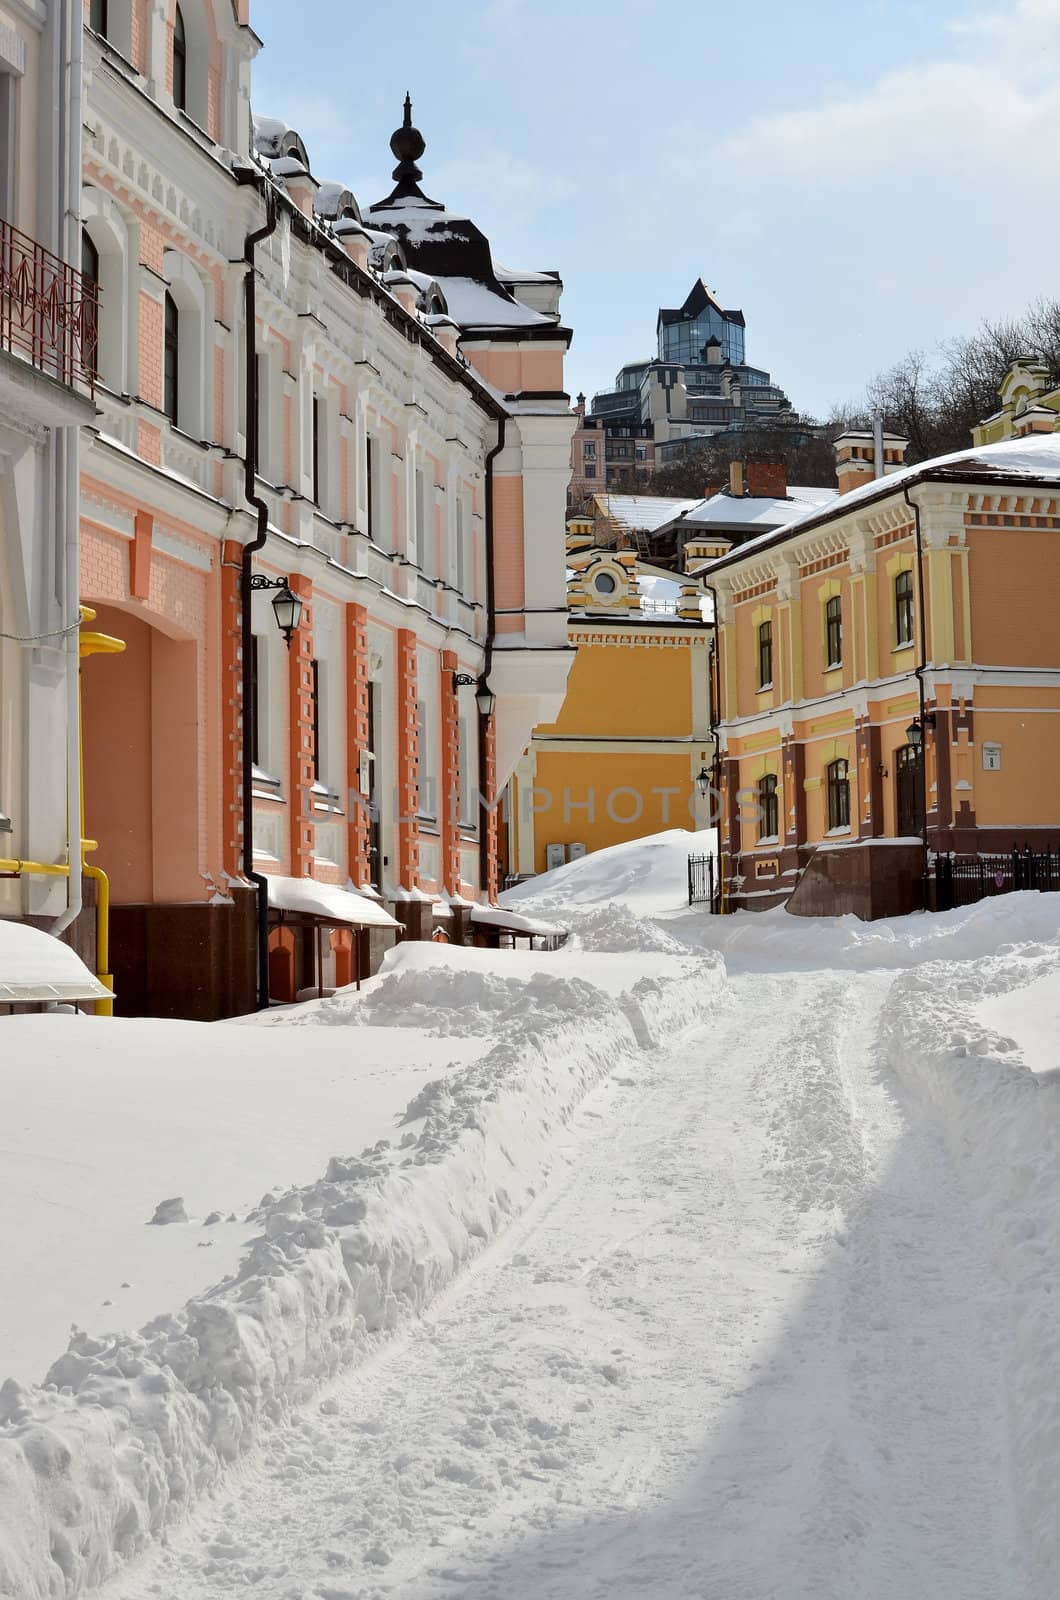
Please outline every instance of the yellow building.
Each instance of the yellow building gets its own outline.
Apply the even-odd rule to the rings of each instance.
[[[569,641],[576,652],[562,709],[555,723],[539,726],[508,788],[509,873],[520,878],[542,872],[578,855],[673,827],[702,828],[710,821],[710,797],[697,792],[696,776],[712,772],[714,746],[710,732],[709,655],[713,633],[710,602],[698,581],[654,566],[634,552],[594,545],[592,520],[576,519],[568,524]]]
[[[1060,385],[1045,364],[1034,359],[1022,358],[1012,363],[999,389],[1000,408],[972,431],[973,443],[977,446],[991,444],[1006,439],[1060,430]]]
[[[760,908],[788,901],[790,910],[810,914],[851,911],[867,917],[900,913],[935,897],[931,880],[939,854],[979,857],[1023,847],[1057,850],[1060,829],[1060,433],[1028,433],[902,469],[892,448],[888,475],[866,481],[800,521],[741,545],[711,564],[704,577],[718,597],[722,856],[729,908]],[[850,439],[837,442],[840,456],[861,446]],[[1005,404],[1012,418],[1017,410],[1011,384]],[[840,482],[849,481],[848,462],[840,460]]]

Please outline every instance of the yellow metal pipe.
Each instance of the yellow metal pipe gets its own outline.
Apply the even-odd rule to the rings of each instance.
[[[61,865],[11,859],[0,859],[0,873],[15,875],[44,875],[69,876],[69,864]]]

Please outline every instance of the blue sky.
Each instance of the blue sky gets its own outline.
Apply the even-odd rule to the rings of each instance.
[[[1057,184],[1056,131],[1060,126],[1060,0],[758,0],[749,4],[672,0],[664,8],[629,0],[410,0],[392,7],[340,0],[253,0],[252,22],[266,44],[255,66],[255,109],[294,125],[305,139],[316,176],[344,181],[365,205],[389,192],[389,142],[407,88],[428,147],[422,162],[425,192],[476,219],[505,265],[561,270],[564,320],[576,331],[567,369],[570,392],[608,387],[620,364],[652,353],[657,306],[679,304],[699,276],[748,318],[748,359],[771,370],[799,409],[818,414],[859,395],[867,379],[914,346],[930,347],[990,316],[1016,314],[1037,294],[1060,295],[1060,189]]]

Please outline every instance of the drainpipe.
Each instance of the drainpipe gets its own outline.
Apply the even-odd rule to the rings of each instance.
[[[716,587],[703,581],[702,587],[712,598],[714,621],[714,630],[710,645],[709,692],[710,730],[715,747],[712,759],[713,790],[718,804],[717,828],[718,832],[718,900],[719,914],[725,914],[725,885],[722,853],[720,843],[722,825],[721,802],[721,762],[718,729],[721,719],[721,664],[718,597]]]
[[[253,555],[267,543],[268,506],[257,494],[256,483],[259,457],[256,325],[256,278],[255,253],[257,245],[274,232],[277,222],[275,193],[262,174],[242,166],[234,171],[237,184],[252,184],[263,193],[266,207],[266,223],[246,236],[243,259],[247,268],[244,278],[245,419],[244,497],[256,514],[256,536],[242,548],[240,587],[243,703],[242,710],[242,784],[243,872],[256,888],[257,1010],[267,1009],[269,998],[267,881],[254,867],[253,824],[253,731],[257,714],[257,682],[251,677],[252,648],[251,579]]]
[[[69,426],[57,432],[55,438],[55,482],[58,516],[65,533],[63,610],[66,659],[66,690],[68,878],[67,907],[49,930],[59,937],[77,920],[83,905],[82,860],[82,775],[80,725],[80,656],[78,620],[80,616],[79,505],[79,429]],[[58,12],[63,88],[59,95],[63,130],[58,172],[63,186],[62,219],[57,249],[69,263],[79,264],[80,225],[83,23],[82,11],[70,0],[65,0]]]
[[[919,660],[915,670],[918,686],[919,719],[921,730],[920,765],[920,785],[922,806],[923,878],[925,905],[927,910],[928,855],[926,737],[927,733],[926,714],[926,689],[923,676],[926,667],[927,641],[922,531],[919,504],[910,497],[908,484],[903,484],[903,498],[913,513],[916,551]]]
[[[505,445],[507,416],[502,414],[498,421],[498,439],[485,458],[485,519],[484,523],[485,545],[487,613],[487,627],[483,668],[479,680],[480,686],[488,688],[492,665],[496,624],[495,568],[494,550],[495,540],[493,490],[493,462]],[[478,723],[480,811],[479,820],[479,858],[480,896],[488,891],[489,874],[488,820],[490,809],[489,801],[484,792],[487,757],[488,719],[480,714]],[[496,804],[498,797],[494,796],[492,801]]]

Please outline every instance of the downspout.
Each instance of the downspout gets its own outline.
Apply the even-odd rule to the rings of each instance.
[[[498,420],[498,440],[485,457],[485,519],[484,523],[486,574],[487,624],[483,667],[479,681],[481,687],[488,689],[492,665],[496,624],[494,503],[493,496],[493,462],[505,445],[507,415],[502,414]],[[480,812],[479,819],[479,864],[480,896],[488,892],[489,874],[488,817],[498,801],[498,796],[487,797],[484,790],[487,761],[488,719],[479,712],[478,724]],[[497,715],[495,705],[491,716]]]
[[[274,232],[277,218],[275,194],[262,175],[250,168],[239,167],[235,172],[237,184],[254,184],[263,194],[266,207],[266,223],[246,236],[243,259],[247,269],[244,276],[245,423],[244,497],[256,514],[256,536],[242,548],[240,584],[242,686],[242,777],[243,875],[256,886],[257,1010],[267,1009],[269,997],[267,881],[254,867],[253,820],[253,732],[257,716],[257,684],[252,676],[253,642],[250,581],[254,554],[267,543],[268,506],[256,491],[259,455],[256,326],[256,278],[255,253],[257,245]]]
[[[725,914],[725,883],[722,851],[720,847],[722,817],[721,810],[721,766],[720,747],[717,731],[720,723],[721,697],[721,663],[718,598],[715,586],[703,582],[702,587],[711,597],[713,606],[714,628],[709,657],[709,725],[715,748],[712,759],[712,788],[718,804],[717,828],[718,832],[718,913]]]
[[[80,723],[80,648],[78,623],[80,616],[79,503],[79,429],[66,426],[55,438],[55,485],[65,537],[63,612],[66,658],[66,693],[68,878],[67,908],[52,925],[50,932],[59,937],[77,920],[83,906],[82,853],[82,773]],[[66,93],[60,92],[60,114],[65,123],[59,169],[64,185],[62,218],[58,247],[67,263],[79,263],[80,227],[83,19],[80,9],[69,0],[64,0],[59,12]]]
[[[928,833],[927,818],[928,810],[926,750],[926,690],[924,680],[927,652],[927,636],[921,519],[919,504],[910,497],[908,484],[903,484],[903,498],[913,513],[916,552],[919,661],[915,669],[918,686],[918,714],[921,731],[920,766],[920,785],[922,809],[921,829],[923,846],[923,861],[922,872],[926,910],[928,873]]]

